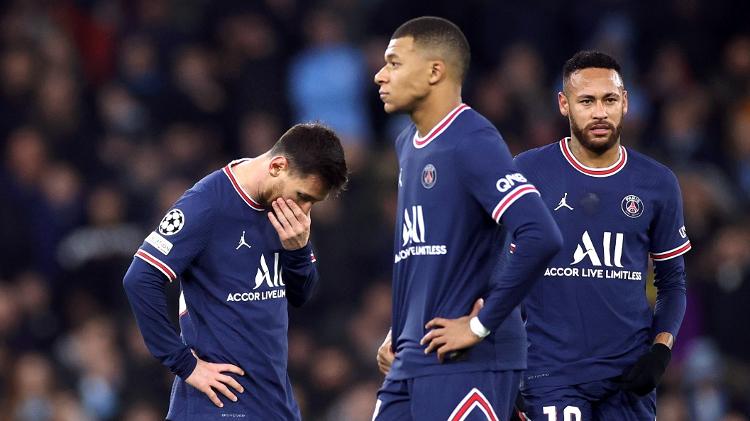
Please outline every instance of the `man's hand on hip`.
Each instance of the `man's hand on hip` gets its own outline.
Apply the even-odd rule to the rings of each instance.
[[[227,387],[230,386],[238,392],[243,393],[244,389],[235,379],[230,376],[222,373],[228,372],[243,376],[244,372],[241,368],[230,364],[224,364],[210,363],[202,360],[196,356],[197,360],[197,364],[194,370],[186,380],[186,383],[204,393],[216,406],[220,408],[224,406],[216,392],[220,392],[235,403],[238,399],[235,394]]]

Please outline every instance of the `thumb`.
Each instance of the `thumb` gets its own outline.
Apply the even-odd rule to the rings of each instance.
[[[477,316],[480,311],[483,307],[484,306],[484,302],[483,298],[479,298],[474,304],[472,310],[470,314],[470,318],[471,317]]]

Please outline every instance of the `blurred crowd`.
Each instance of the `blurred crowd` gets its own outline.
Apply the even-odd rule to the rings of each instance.
[[[319,119],[341,134],[352,170],[349,190],[313,210],[313,238],[323,284],[305,308],[290,310],[289,369],[304,419],[316,421],[370,420],[381,377],[374,356],[390,324],[390,279],[397,168],[391,142],[408,121],[402,116],[385,116],[372,81],[392,31],[407,18],[428,14],[447,17],[463,28],[472,46],[472,64],[463,99],[497,125],[514,153],[555,141],[568,134],[567,120],[559,115],[556,102],[563,62],[579,48],[598,48],[620,58],[631,103],[622,142],[657,158],[678,173],[684,199],[684,214],[693,249],[687,256],[688,309],[668,373],[659,391],[658,420],[750,421],[750,95],[750,4],[743,0],[594,1],[538,2],[347,0],[314,1],[288,0],[222,1],[196,0],[15,0],[0,4],[0,353],[0,420],[39,421],[148,421],[164,419],[172,376],[146,350],[122,292],[121,279],[138,246],[182,192],[203,176],[235,158],[264,153],[291,123]],[[177,284],[167,286],[176,319]]]

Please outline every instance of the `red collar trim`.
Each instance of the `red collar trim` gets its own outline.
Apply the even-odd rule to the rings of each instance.
[[[251,159],[249,158],[244,158],[242,159],[234,160],[224,167],[223,171],[229,179],[231,183],[235,190],[247,205],[253,209],[257,211],[264,211],[265,209],[246,192],[239,183],[232,169],[232,167],[240,163]]]
[[[628,159],[628,155],[626,149],[621,145],[619,146],[620,152],[618,160],[610,166],[605,168],[593,168],[584,165],[576,159],[569,147],[568,142],[570,138],[566,137],[559,142],[561,151],[564,157],[568,162],[572,166],[578,171],[586,175],[594,177],[607,177],[616,174],[625,167]]]
[[[431,129],[426,136],[420,138],[416,130],[413,139],[413,144],[415,148],[420,149],[426,146],[448,128],[457,117],[459,115],[464,111],[471,108],[467,104],[462,103],[455,108]]]

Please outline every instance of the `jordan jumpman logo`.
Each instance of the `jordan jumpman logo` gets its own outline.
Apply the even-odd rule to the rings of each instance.
[[[572,211],[573,209],[572,207],[568,205],[566,200],[567,196],[567,192],[566,192],[560,201],[556,208],[554,208],[554,211],[556,211],[560,209],[561,207],[565,207]]]
[[[237,251],[241,246],[245,245],[249,248],[251,248],[251,247],[245,240],[245,231],[243,230],[240,242],[236,248]]]

